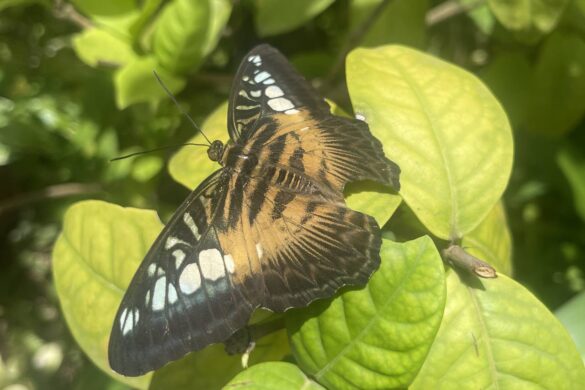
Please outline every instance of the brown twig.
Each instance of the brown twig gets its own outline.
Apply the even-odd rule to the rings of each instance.
[[[456,0],[448,0],[442,3],[441,3],[428,11],[425,17],[426,25],[430,27],[445,21],[449,19],[479,7],[485,3],[485,0],[478,0],[469,4],[463,4]]]
[[[4,214],[10,211],[24,206],[28,204],[33,203],[47,199],[53,199],[66,197],[70,196],[81,195],[99,192],[103,189],[99,184],[71,183],[66,183],[64,184],[59,184],[47,187],[41,190],[17,195],[17,196],[0,201],[0,215]]]
[[[84,29],[88,29],[94,27],[93,23],[90,20],[79,13],[77,11],[70,3],[66,3],[62,0],[55,0],[54,15],[58,18],[71,21],[75,24]]]
[[[443,255],[456,266],[466,270],[482,278],[497,278],[497,271],[489,264],[475,257],[468,253],[460,246],[452,244],[447,249],[443,250]]]

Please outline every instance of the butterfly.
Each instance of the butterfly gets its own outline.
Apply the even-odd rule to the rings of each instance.
[[[225,340],[247,324],[253,311],[260,307],[279,313],[291,308],[306,306],[317,299],[331,297],[341,286],[364,285],[379,265],[381,241],[379,227],[372,217],[350,209],[345,205],[343,191],[347,182],[369,180],[399,189],[399,167],[385,156],[380,142],[372,136],[365,121],[331,115],[328,105],[277,49],[265,44],[253,48],[240,63],[229,98],[228,121],[229,141],[224,145],[219,141],[212,142],[208,149],[208,157],[221,166],[197,187],[177,210],[151,247],[130,283],[116,314],[109,343],[109,363],[114,370],[126,376],[136,376],[158,368],[188,353]]]

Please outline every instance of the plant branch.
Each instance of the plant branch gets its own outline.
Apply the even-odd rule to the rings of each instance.
[[[433,26],[464,13],[477,8],[480,6],[485,4],[485,0],[480,0],[467,4],[463,4],[459,1],[455,0],[448,0],[430,9],[427,13],[425,18],[427,27]]]
[[[457,245],[451,244],[447,249],[443,250],[444,257],[450,261],[454,265],[478,276],[484,278],[497,278],[497,271],[489,264],[475,257],[468,253],[461,247]]]
[[[72,22],[83,29],[88,29],[94,26],[92,22],[87,18],[79,13],[73,6],[72,4],[66,3],[62,0],[55,0],[55,6],[53,12],[56,17],[60,19],[68,20]]]
[[[47,187],[41,190],[22,194],[0,201],[0,216],[15,209],[22,207],[28,204],[33,203],[47,199],[53,199],[67,197],[69,196],[82,195],[99,192],[102,190],[101,185],[92,183],[87,184],[83,183],[67,183],[63,184],[59,184]]]

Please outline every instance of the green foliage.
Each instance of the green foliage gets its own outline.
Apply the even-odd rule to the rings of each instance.
[[[416,51],[398,46],[389,46],[376,49],[359,49],[348,55],[347,66],[348,87],[355,111],[366,118],[374,135],[384,144],[386,154],[396,161],[402,169],[401,182],[401,196],[425,226],[435,235],[444,239],[457,239],[470,231],[480,223],[501,196],[509,178],[512,164],[512,143],[511,130],[504,112],[497,101],[477,78],[461,69]],[[392,110],[392,117],[387,114],[387,110]],[[384,80],[383,84],[374,81]]]
[[[331,302],[324,301],[314,305],[308,310],[295,310],[287,313],[287,323],[294,355],[300,366],[313,377],[328,388],[399,388],[410,384],[423,363],[439,326],[445,303],[445,287],[443,266],[439,255],[430,238],[424,237],[402,244],[384,240],[381,252],[382,264],[364,289],[346,292]]]
[[[0,0],[0,255],[0,387],[14,385],[36,388],[264,389],[435,388],[578,388],[585,381],[583,364],[585,267],[585,94],[585,0],[458,1],[422,0],[280,1],[94,0],[48,1]],[[399,194],[369,183],[353,183],[345,190],[348,206],[374,216],[383,229],[382,265],[364,288],[345,288],[334,297],[284,314],[286,327],[259,339],[245,371],[238,356],[228,356],[221,345],[212,345],[140,378],[122,378],[108,367],[106,352],[113,317],[130,278],[162,225],[155,211],[166,221],[185,195],[219,166],[208,159],[205,148],[192,146],[110,163],[112,157],[182,142],[206,143],[203,137],[186,122],[151,73],[155,71],[210,138],[227,141],[226,102],[234,72],[245,51],[264,40],[281,49],[319,89],[337,115],[362,114],[390,157],[402,167],[402,188]],[[475,280],[439,260],[450,239],[498,269],[498,279]]]
[[[233,388],[244,389],[271,389],[294,390],[304,389],[305,390],[318,390],[324,388],[310,379],[298,368],[293,364],[281,362],[272,362],[270,363],[265,363],[254,366],[238,375],[224,388],[229,389]]]
[[[447,303],[442,323],[429,354],[419,374],[412,385],[413,389],[443,388],[450,389],[455,387],[472,388],[522,388],[526,386],[561,389],[578,388],[579,384],[585,383],[585,368],[572,340],[560,323],[532,294],[512,280],[502,275],[498,279],[477,281],[469,284],[463,283],[454,271],[447,275]]]

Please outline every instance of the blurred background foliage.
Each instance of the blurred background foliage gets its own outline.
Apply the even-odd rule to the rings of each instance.
[[[514,242],[514,277],[533,292],[567,324],[583,324],[585,272],[585,0],[542,0],[514,1],[492,0],[294,0],[171,0],[0,0],[0,388],[118,388],[122,386],[95,368],[74,343],[60,313],[50,273],[50,254],[65,209],[78,199],[97,198],[128,206],[156,209],[165,220],[188,191],[172,180],[164,167],[173,150],[110,163],[108,159],[128,153],[186,141],[195,133],[152,76],[154,68],[198,124],[227,97],[234,72],[242,56],[256,43],[267,42],[279,48],[323,94],[351,113],[344,80],[344,57],[354,47],[398,43],[421,49],[472,71],[490,87],[506,109],[514,129],[515,155],[513,175],[504,199]]]

